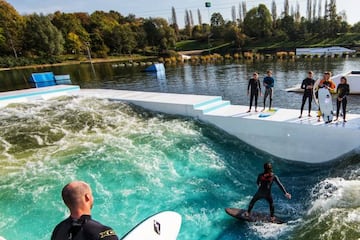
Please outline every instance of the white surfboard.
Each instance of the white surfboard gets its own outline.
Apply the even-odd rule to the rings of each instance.
[[[333,109],[332,96],[329,90],[325,88],[321,88],[319,87],[320,79],[319,79],[315,82],[313,90],[315,103],[319,106],[321,113],[321,115],[325,123],[330,123],[333,119]]]
[[[156,214],[145,219],[136,226],[120,239],[125,240],[140,240],[144,239],[149,240],[176,240],[180,230],[182,219],[181,215],[179,213],[171,211],[165,211]]]
[[[333,111],[332,96],[329,90],[325,88],[320,88],[318,91],[318,102],[319,100],[320,109],[324,122],[327,123],[331,122],[333,119]]]

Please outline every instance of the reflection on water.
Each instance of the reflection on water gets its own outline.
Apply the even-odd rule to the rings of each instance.
[[[30,87],[25,83],[33,71],[34,72],[52,71],[56,74],[70,74],[74,84],[80,85],[81,88],[102,88],[164,92],[196,94],[213,95],[219,95],[235,104],[248,105],[248,99],[246,92],[248,80],[254,71],[260,72],[260,79],[264,76],[267,69],[272,69],[275,80],[274,99],[274,106],[290,108],[299,108],[301,101],[301,95],[297,93],[288,93],[283,90],[301,82],[305,78],[308,71],[313,70],[315,74],[315,79],[321,77],[324,71],[332,71],[334,75],[353,70],[358,70],[358,66],[360,59],[356,58],[348,59],[304,59],[284,61],[270,61],[254,62],[250,61],[227,64],[191,65],[186,64],[181,66],[166,66],[166,71],[165,75],[160,75],[143,72],[146,67],[121,67],[117,64],[111,63],[96,63],[94,66],[96,73],[96,78],[92,72],[90,64],[81,64],[51,67],[5,71],[0,72],[0,90],[2,91],[26,88]],[[360,113],[360,96],[350,96],[348,110],[352,112]]]

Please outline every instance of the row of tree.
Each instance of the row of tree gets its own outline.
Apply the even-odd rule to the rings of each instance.
[[[149,51],[161,52],[174,48],[177,41],[187,39],[195,39],[201,41],[207,41],[211,38],[233,43],[238,47],[242,47],[249,41],[260,39],[271,39],[275,41],[290,40],[294,41],[317,37],[331,37],[341,33],[356,32],[360,31],[360,22],[351,27],[347,22],[345,13],[336,13],[336,0],[327,0],[323,6],[322,0],[307,0],[307,16],[301,18],[299,4],[294,7],[289,5],[289,1],[285,0],[281,16],[277,16],[277,8],[275,0],[272,1],[271,12],[263,3],[247,11],[246,2],[240,3],[238,14],[236,14],[236,7],[232,7],[232,21],[225,21],[220,13],[214,12],[211,16],[210,24],[203,23],[200,11],[198,10],[198,24],[194,23],[192,12],[186,10],[184,30],[178,28],[176,12],[172,7],[172,16],[170,24],[163,18],[138,18],[133,15],[123,16],[118,12],[114,11],[107,12],[97,11],[91,14],[85,13],[68,13],[56,12],[48,15],[36,14],[22,16],[6,1],[0,0],[0,56],[50,57],[62,54],[73,54],[77,55],[86,54],[89,50],[98,57],[103,57],[110,55],[130,54],[136,52],[145,53]],[[322,15],[321,6],[325,7]]]
[[[91,14],[83,13],[65,13],[57,12],[48,15],[36,14],[21,16],[10,4],[3,0],[0,0],[0,56],[12,55],[16,57],[22,56],[31,57],[49,57],[64,54],[83,54],[88,52],[88,50],[100,57],[104,57],[109,54],[113,55],[122,54],[130,54],[134,51],[144,51],[147,46],[151,46],[157,51],[166,49],[175,46],[176,38],[174,29],[170,27],[166,20],[161,18],[148,19],[138,18],[132,15],[125,17],[119,13],[114,11],[107,12],[97,11]]]

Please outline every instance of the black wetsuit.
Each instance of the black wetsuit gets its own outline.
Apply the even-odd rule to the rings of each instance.
[[[255,96],[255,110],[257,107],[258,95],[261,90],[261,87],[259,79],[255,80],[256,79],[252,78],[249,80],[248,87],[248,91],[250,94],[250,102],[249,109],[251,109],[253,100]]]
[[[52,234],[51,240],[111,240],[118,240],[118,238],[113,230],[109,227],[105,226],[98,222],[94,220],[92,220],[90,215],[84,215],[79,219],[75,220],[70,217],[64,220],[56,226]]]
[[[337,119],[339,117],[340,105],[342,105],[342,108],[343,118],[345,121],[346,111],[347,101],[347,97],[345,97],[349,94],[350,90],[349,84],[339,84],[336,91],[338,95],[337,102],[337,110],[336,115]],[[338,98],[342,98],[342,100],[340,102]]]
[[[309,115],[311,111],[311,106],[313,95],[313,89],[307,89],[308,86],[314,86],[315,80],[311,78],[307,77],[309,78],[307,78],[303,80],[301,85],[301,89],[304,89],[304,92],[302,100],[301,111],[301,116],[302,114],[306,100],[308,97],[309,109]]]
[[[273,182],[275,181],[284,193],[285,194],[287,193],[284,187],[277,176],[272,173],[263,173],[258,175],[257,181],[257,185],[259,186],[258,190],[251,200],[248,208],[248,212],[250,213],[256,201],[260,200],[261,199],[265,199],[268,201],[270,208],[270,214],[272,218],[274,215],[274,207],[273,200],[271,192],[271,187]]]
[[[271,109],[272,103],[273,92],[274,82],[274,78],[270,77],[271,76],[266,76],[263,81],[265,87],[264,100],[264,107],[265,109],[265,105],[268,95],[270,100],[269,109]]]

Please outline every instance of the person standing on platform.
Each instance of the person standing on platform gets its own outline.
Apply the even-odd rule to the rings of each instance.
[[[331,78],[331,73],[329,72],[324,72],[323,78],[320,80],[319,85],[320,88],[325,88],[329,90],[329,92],[333,94],[336,93],[336,85]],[[318,122],[320,122],[321,110],[319,107],[318,116]]]
[[[313,78],[313,72],[311,71],[308,72],[308,77],[303,80],[301,85],[301,89],[304,89],[302,100],[301,110],[299,118],[301,118],[306,100],[307,98],[308,100],[309,107],[308,112],[308,117],[311,117],[311,107],[313,95],[313,88],[315,81]]]
[[[260,94],[261,97],[261,85],[258,77],[258,73],[254,71],[253,76],[249,81],[247,91],[247,92],[248,97],[250,94],[250,99],[249,110],[246,112],[250,112],[252,107],[253,100],[255,99],[255,112],[257,112],[258,95]]]
[[[348,85],[346,77],[342,76],[340,80],[340,83],[337,88],[336,92],[338,95],[336,103],[337,103],[336,117],[335,121],[337,121],[339,116],[340,106],[340,105],[342,106],[343,122],[346,122],[346,115],[347,97],[348,93],[349,95],[350,90],[349,83]]]
[[[269,109],[270,111],[272,106],[273,90],[275,80],[272,76],[272,71],[270,70],[267,71],[267,76],[264,78],[263,82],[264,88],[265,86],[264,100],[263,105],[264,103],[264,107],[262,111],[266,110],[265,109],[267,96],[268,97],[269,95]]]

